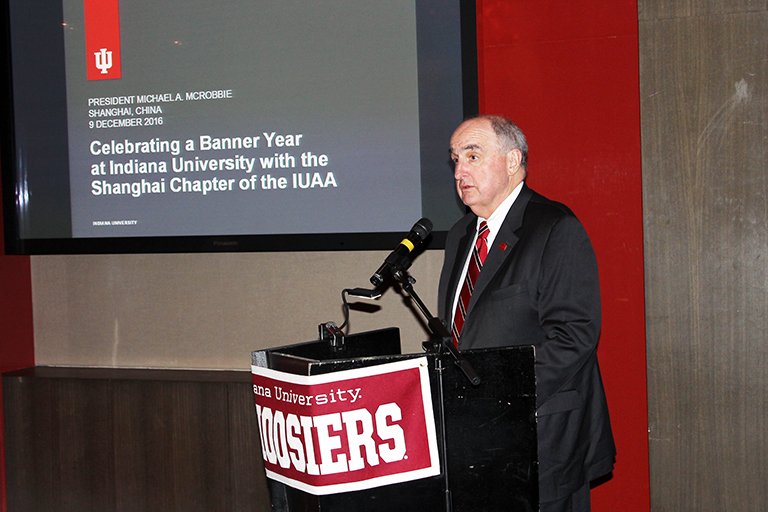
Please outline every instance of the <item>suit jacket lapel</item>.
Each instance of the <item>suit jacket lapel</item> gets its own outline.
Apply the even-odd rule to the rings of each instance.
[[[520,240],[516,232],[521,226],[525,210],[532,196],[532,191],[524,184],[522,190],[510,209],[493,242],[493,246],[489,248],[487,257],[474,288],[467,313],[469,317],[472,311],[485,290],[505,261],[511,257],[515,244]]]
[[[468,257],[472,242],[476,232],[476,221],[477,217],[473,216],[473,220],[469,222],[466,227],[466,231],[458,241],[457,250],[452,253],[456,255],[452,267],[452,271],[447,288],[445,309],[447,318],[447,322],[451,322],[454,314],[453,303],[457,292],[458,284],[465,263]]]

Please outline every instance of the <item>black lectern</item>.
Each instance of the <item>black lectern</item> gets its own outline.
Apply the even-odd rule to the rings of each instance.
[[[252,365],[298,375],[318,375],[426,356],[429,364],[429,377],[437,436],[440,449],[440,475],[358,491],[316,496],[269,479],[273,509],[279,512],[315,511],[455,511],[466,512],[510,511],[531,512],[538,510],[538,473],[535,404],[534,347],[513,347],[461,352],[483,381],[475,387],[449,358],[434,353],[418,354],[401,354],[399,329],[392,328],[345,336],[342,344],[330,344],[326,341],[316,341],[252,352]]]

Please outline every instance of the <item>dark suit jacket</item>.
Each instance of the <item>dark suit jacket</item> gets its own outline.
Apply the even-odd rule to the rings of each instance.
[[[459,342],[459,350],[521,345],[534,345],[536,354],[537,408],[540,502],[546,502],[565,497],[592,480],[612,471],[615,448],[596,352],[601,322],[601,313],[597,264],[590,241],[580,222],[566,206],[549,200],[524,185],[495,238],[475,287]],[[476,230],[476,216],[470,213],[453,226],[447,237],[444,263],[439,284],[439,317],[448,325],[452,318],[453,297]]]

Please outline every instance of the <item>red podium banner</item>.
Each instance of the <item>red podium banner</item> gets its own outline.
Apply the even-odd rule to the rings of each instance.
[[[260,431],[262,451],[267,477],[315,495],[322,495],[366,489],[438,475],[440,471],[435,427],[426,357],[315,376],[298,376],[252,365],[254,393]]]

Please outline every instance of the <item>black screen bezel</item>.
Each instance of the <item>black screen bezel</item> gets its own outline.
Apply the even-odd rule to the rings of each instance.
[[[2,190],[5,248],[6,254],[44,255],[51,254],[189,253],[206,252],[261,252],[308,251],[385,250],[397,244],[403,236],[401,232],[255,235],[177,236],[103,238],[29,238],[20,233],[24,221],[23,202],[25,193],[23,179],[16,163],[16,148],[14,118],[12,114],[14,107],[14,93],[12,85],[12,67],[10,51],[10,17],[8,0],[3,0],[2,39],[3,50],[0,54],[1,73],[0,92],[6,114],[0,126],[0,155],[2,159]],[[478,114],[478,84],[476,6],[474,0],[460,0],[463,105],[465,118]],[[435,230],[421,248],[444,249],[446,230]],[[38,194],[58,194],[64,185],[36,188]],[[72,222],[63,216],[60,209],[49,215],[61,217],[60,222]],[[50,88],[64,94],[64,84],[55,84]],[[63,56],[49,55],[48,59],[55,59],[63,67]],[[59,154],[58,158],[68,157]]]

